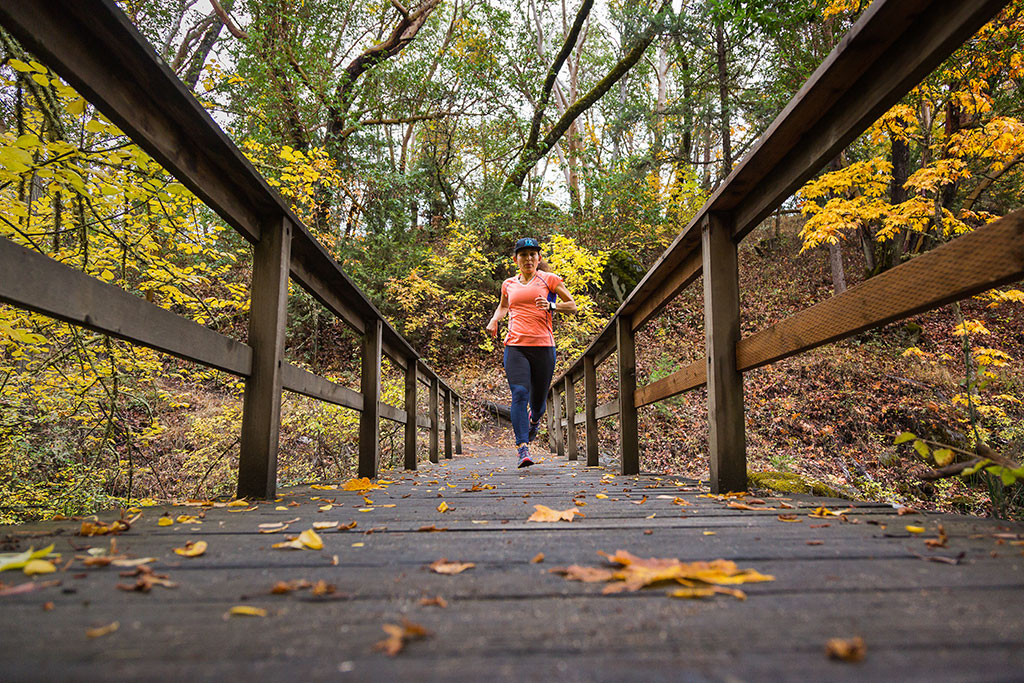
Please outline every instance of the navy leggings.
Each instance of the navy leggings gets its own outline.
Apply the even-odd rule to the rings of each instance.
[[[504,352],[504,364],[506,377],[512,394],[511,409],[511,419],[517,445],[528,442],[529,420],[532,413],[533,422],[539,422],[545,411],[547,394],[554,370],[556,353],[554,346],[506,346]]]

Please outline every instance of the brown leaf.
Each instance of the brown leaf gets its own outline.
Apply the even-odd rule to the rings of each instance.
[[[943,525],[940,522],[937,526],[938,533],[938,537],[934,539],[925,539],[926,546],[933,548],[943,548],[947,547],[948,537]]]
[[[614,572],[610,569],[577,565],[571,565],[566,567],[558,567],[550,569],[549,573],[559,574],[564,576],[569,580],[574,580],[589,583],[593,583],[611,581],[614,579]]]
[[[796,514],[781,514],[777,515],[777,519],[783,522],[798,523],[802,523],[802,519],[798,518]]]
[[[540,553],[539,553],[531,559],[531,563],[540,563],[544,561],[545,557],[544,553],[542,552]]]
[[[527,522],[553,522],[564,521],[571,522],[576,515],[584,519],[585,515],[574,508],[561,511],[555,510],[543,505],[535,505],[535,512],[528,518]]]
[[[475,563],[449,562],[446,558],[442,558],[429,565],[430,569],[438,574],[453,575],[458,574],[476,566]]]
[[[806,545],[813,546],[823,545],[824,542],[821,540],[808,540],[807,542],[806,540]]]
[[[298,590],[308,588],[312,585],[308,580],[300,579],[301,580],[283,581],[277,581],[270,590],[271,594],[286,594]]]
[[[374,649],[384,652],[387,656],[395,656],[402,650],[407,642],[429,636],[430,632],[420,625],[414,623],[403,617],[403,622],[401,626],[394,624],[385,624],[381,627],[389,636],[383,640],[379,641],[374,645]]]
[[[910,507],[904,506],[899,508],[897,512],[899,516],[909,515],[922,514],[917,509]]]
[[[61,584],[61,580],[52,580],[48,581],[43,581],[35,582],[31,581],[11,586],[0,586],[0,597],[4,596],[17,595],[23,594],[49,587],[56,586]]]
[[[826,646],[826,652],[829,658],[836,659],[848,662],[854,662],[861,661],[866,654],[866,646],[860,635],[850,639],[834,638],[827,641]]]
[[[422,597],[418,603],[422,606],[436,606],[442,608],[446,608],[448,605],[447,601],[441,596],[436,596],[432,598]]]
[[[754,506],[739,502],[735,501],[730,501],[725,505],[730,508],[744,510],[773,510],[776,509],[772,507],[758,506]]]
[[[422,526],[416,530],[419,532],[444,532],[449,530],[446,528],[438,528],[435,524]]]

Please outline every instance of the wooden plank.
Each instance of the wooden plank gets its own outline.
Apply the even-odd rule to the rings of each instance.
[[[363,411],[363,398],[362,394],[342,385],[330,381],[320,376],[285,361],[282,365],[282,388],[287,390],[358,411]]]
[[[1024,210],[1019,210],[861,283],[834,297],[809,308],[743,339],[736,347],[737,365],[740,370],[749,370],[836,340],[1024,278]]]
[[[379,318],[367,322],[367,330],[362,342],[361,369],[361,391],[363,398],[363,409],[360,415],[359,432],[358,476],[372,478],[377,476],[380,450],[379,439],[379,419],[381,414],[380,390],[381,386],[382,322]]]
[[[554,384],[549,391],[547,401],[547,407],[545,415],[547,424],[548,448],[550,453],[557,453],[555,424],[553,407],[555,393],[554,390]]]
[[[635,407],[642,407],[689,390],[705,384],[707,375],[707,365],[706,357],[698,361],[691,362],[670,375],[648,385],[638,388],[635,395]]]
[[[564,435],[562,429],[562,401],[560,387],[556,385],[551,389],[549,410],[554,427],[555,451],[559,459],[565,458],[565,444]]]
[[[732,216],[713,213],[703,227],[702,234],[708,398],[708,430],[710,483],[713,494],[746,490],[746,463],[742,376],[736,365],[736,345],[740,335],[739,327],[740,317],[737,247],[732,238]]]
[[[593,357],[584,356],[584,386],[585,404],[584,411],[586,438],[587,466],[594,467],[599,465],[598,442],[598,429],[596,411],[597,406],[596,367]]]
[[[620,439],[619,449],[622,474],[639,474],[639,449],[638,416],[635,405],[636,371],[635,340],[631,316],[621,315],[616,318],[617,324],[616,332],[618,367],[618,392]]]
[[[407,415],[406,411],[395,406],[380,401],[379,405],[380,417],[396,422],[403,425],[407,423]]]
[[[568,460],[573,461],[578,460],[578,450],[576,428],[576,417],[575,390],[574,383],[568,376],[565,380],[565,394],[567,423],[566,434],[568,449]]]
[[[595,416],[597,420],[603,419],[611,416],[618,415],[619,411],[619,402],[617,398],[604,404],[597,406],[595,412]]]
[[[462,402],[460,398],[456,394],[455,403],[455,433],[456,437],[455,444],[455,454],[463,454],[462,425],[462,410],[461,406]]]
[[[419,418],[417,414],[417,400],[418,376],[416,360],[413,358],[408,361],[405,371],[405,410],[408,417],[412,415],[413,419],[407,419],[405,424],[404,441],[404,467],[408,470],[417,470],[417,429]]]
[[[187,360],[197,362],[242,377],[248,376],[252,362],[252,350],[249,346],[213,331],[131,294],[114,285],[106,283],[6,239],[0,240],[0,301],[21,308],[33,311]]]
[[[418,428],[425,429],[431,429],[431,423],[430,418],[426,416],[418,413],[416,420],[416,424]]]
[[[254,245],[248,337],[253,350],[252,372],[245,385],[243,400],[242,428],[237,488],[239,498],[273,498],[276,491],[277,459],[282,383],[282,361],[287,320],[288,281],[292,224],[286,217],[268,220],[261,230],[261,239]]]
[[[444,392],[443,412],[444,416],[444,455],[445,459],[452,459],[453,455],[452,412],[452,392],[446,388]]]
[[[439,380],[434,376],[430,381],[429,398],[429,416],[430,424],[428,453],[430,462],[435,464],[439,462],[439,428],[438,405]]]

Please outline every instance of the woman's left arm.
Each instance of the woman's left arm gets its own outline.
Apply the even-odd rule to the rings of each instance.
[[[564,283],[560,283],[554,290],[560,300],[555,303],[555,311],[565,313],[573,313],[577,312],[577,305]]]

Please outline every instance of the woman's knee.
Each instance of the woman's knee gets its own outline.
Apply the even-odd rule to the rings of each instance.
[[[530,393],[528,388],[522,385],[511,385],[512,403],[524,402],[528,402],[530,397]]]

